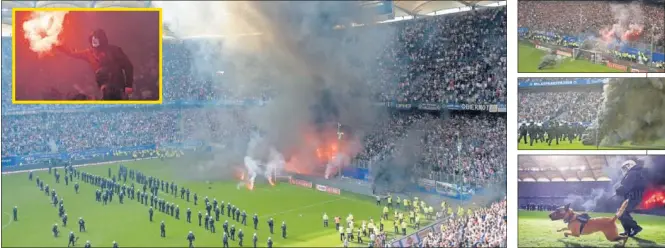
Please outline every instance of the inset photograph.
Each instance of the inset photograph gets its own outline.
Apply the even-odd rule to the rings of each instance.
[[[665,149],[665,79],[661,78],[519,78],[518,96],[518,150],[552,150],[556,149],[571,150],[600,149],[645,149],[660,150]]]
[[[156,104],[161,102],[161,37],[162,29],[159,9],[108,9],[93,8],[84,11],[60,9],[56,11],[28,9],[13,9],[13,95],[12,100],[13,104],[114,103],[149,103]]]
[[[665,156],[584,156],[576,155],[560,156],[538,155],[522,155],[518,157],[518,179],[518,247],[665,247],[665,176]]]
[[[594,72],[663,72],[665,68],[665,40],[664,36],[665,16],[663,1],[657,0],[629,1],[528,1],[520,0],[518,6],[518,33],[519,37],[518,72],[530,73],[539,72],[567,72],[571,73]]]

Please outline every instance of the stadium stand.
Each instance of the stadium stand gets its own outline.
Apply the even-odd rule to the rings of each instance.
[[[540,122],[549,118],[560,117],[569,122],[579,122],[590,123],[595,121],[599,106],[602,102],[602,92],[591,91],[585,92],[520,92],[519,118],[523,121],[535,121]]]
[[[558,120],[567,122],[580,123],[588,125],[595,121],[599,109],[603,100],[603,84],[605,79],[599,78],[521,78],[518,79],[519,89],[518,119],[520,123],[529,122],[541,123],[550,120]]]

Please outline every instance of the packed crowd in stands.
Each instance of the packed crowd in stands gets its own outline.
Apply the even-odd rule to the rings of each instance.
[[[506,247],[506,233],[507,225],[506,218],[507,214],[506,209],[506,201],[504,200],[493,204],[489,207],[480,209],[475,211],[472,216],[460,216],[450,218],[439,226],[440,230],[434,233],[429,233],[426,237],[422,239],[418,247]]]
[[[598,36],[603,28],[611,28],[613,24],[617,23],[617,18],[634,17],[634,24],[644,23],[643,35],[640,40],[647,45],[653,42],[662,49],[664,45],[664,28],[665,10],[662,5],[648,1],[613,2],[615,1],[519,1],[518,26],[546,32],[553,32],[562,35],[576,35],[587,34]]]
[[[12,62],[11,37],[2,37],[1,42],[2,42],[1,47],[1,73],[2,75],[1,80],[2,80],[1,84],[2,104],[3,109],[7,107],[11,106],[12,90],[11,92],[12,76],[12,69],[11,71]]]
[[[599,107],[603,100],[602,92],[598,91],[576,92],[571,91],[569,92],[520,92],[520,101],[518,109],[520,121],[528,121],[541,122],[548,118],[554,119],[555,118],[569,122],[593,122],[596,118]]]
[[[60,152],[71,152],[97,148],[112,148],[173,142],[177,141],[175,133],[177,129],[177,111],[171,110],[153,111],[109,111],[62,113],[51,113],[3,116],[2,121],[2,156]]]
[[[397,113],[387,122],[380,122],[379,126],[372,128],[372,132],[367,136],[364,142],[364,150],[356,157],[356,162],[369,167],[373,163],[384,163],[391,160],[395,155],[400,156],[403,150],[413,150],[412,146],[416,146],[423,153],[420,160],[413,162],[420,176],[434,180],[451,181],[454,177],[459,183],[473,181],[479,183],[483,183],[506,170],[506,118],[493,115],[485,114],[474,115],[454,114],[447,118],[421,113]],[[414,138],[414,131],[419,133],[419,142],[408,142]]]
[[[499,102],[505,102],[506,88],[506,8],[494,8],[447,16],[431,18],[393,24],[398,27],[398,34],[379,59],[380,64],[371,83],[381,85],[380,95],[383,101],[394,100],[404,102],[409,101],[484,104]]]

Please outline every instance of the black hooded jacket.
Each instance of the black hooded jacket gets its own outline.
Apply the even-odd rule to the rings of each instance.
[[[59,50],[72,57],[86,61],[93,68],[99,87],[106,85],[115,88],[132,88],[133,82],[133,65],[129,59],[120,47],[109,44],[106,34],[103,29],[97,29],[90,34],[88,40],[90,47],[83,50],[75,50],[60,46]],[[99,47],[92,47],[92,39],[94,35],[99,41]]]

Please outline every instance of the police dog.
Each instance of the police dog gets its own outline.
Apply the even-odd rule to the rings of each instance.
[[[627,241],[628,237],[619,235],[615,221],[622,215],[626,208],[629,200],[625,200],[622,204],[614,217],[607,217],[591,218],[586,214],[577,213],[570,208],[570,203],[557,209],[549,214],[551,221],[562,220],[566,223],[568,227],[557,230],[557,232],[568,231],[564,233],[565,237],[571,236],[578,237],[582,235],[586,235],[598,232],[602,232],[608,241],[615,242],[623,242],[619,245],[624,246]]]

